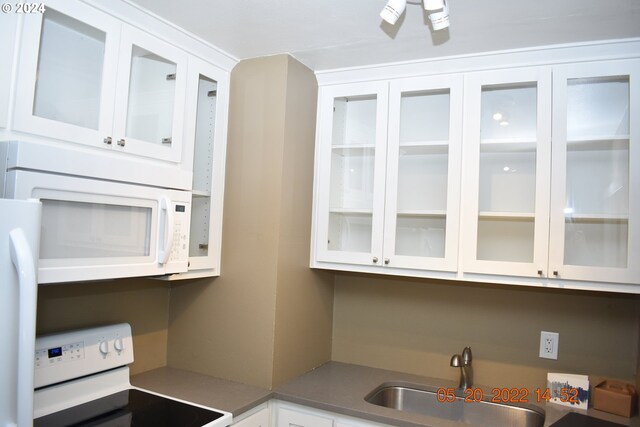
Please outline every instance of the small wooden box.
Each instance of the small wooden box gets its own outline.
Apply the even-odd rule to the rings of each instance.
[[[593,408],[603,411],[627,417],[630,417],[636,413],[637,409],[638,396],[635,388],[631,385],[616,381],[608,381],[600,382],[593,390]]]

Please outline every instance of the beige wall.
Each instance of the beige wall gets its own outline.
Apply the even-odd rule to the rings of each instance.
[[[612,377],[635,383],[638,354],[638,296],[543,290],[521,287],[501,287],[489,285],[340,274],[336,277],[333,341],[333,360],[348,362],[454,380],[458,380],[458,369],[449,367],[450,357],[468,345],[473,348],[475,383],[498,387],[527,387],[531,389],[545,385],[547,372],[562,372]],[[540,330],[559,332],[559,359],[555,361],[538,358]]]
[[[241,61],[232,72],[229,131],[227,157],[221,277],[173,287],[171,293],[168,358],[170,366],[187,369],[269,389],[330,359],[333,286],[332,275],[308,270],[316,94],[317,88],[313,73],[286,55]]]
[[[164,282],[146,279],[127,279],[123,280],[89,283],[83,283],[40,286],[38,297],[37,334],[42,334],[114,323],[127,322],[132,326],[135,362],[130,366],[132,375],[166,365],[167,329],[169,297],[169,286]]]

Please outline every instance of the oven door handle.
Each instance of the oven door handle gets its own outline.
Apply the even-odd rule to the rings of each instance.
[[[17,426],[31,425],[33,417],[34,359],[35,347],[35,331],[37,296],[37,273],[32,250],[22,229],[17,228],[9,232],[10,242],[10,256],[18,277],[19,310],[18,327],[18,361],[17,373],[18,377],[17,386]]]
[[[172,209],[172,202],[168,197],[164,196],[159,201],[161,215],[160,228],[160,237],[163,242],[163,248],[158,250],[158,262],[161,264],[165,264],[168,262],[173,244],[174,234],[174,217]]]

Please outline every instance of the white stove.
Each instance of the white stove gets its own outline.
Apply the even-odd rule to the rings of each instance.
[[[161,426],[182,427],[224,427],[230,425],[232,418],[230,413],[177,399],[134,387],[130,385],[128,364],[133,362],[133,345],[130,325],[124,323],[37,337],[35,346],[34,397],[34,426],[72,426],[131,427]]]

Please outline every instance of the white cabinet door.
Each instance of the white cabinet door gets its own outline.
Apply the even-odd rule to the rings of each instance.
[[[189,271],[183,274],[173,275],[170,279],[177,279],[220,275],[220,267],[226,148],[229,89],[229,73],[199,59],[191,57],[189,63],[185,125],[185,143],[189,149],[183,152],[191,159],[193,173],[191,219],[189,246]]]
[[[306,412],[300,412],[283,408],[277,408],[277,418],[276,427],[333,427],[334,419]]]
[[[179,163],[181,159],[183,123],[187,75],[187,53],[148,34],[124,24],[122,30],[118,64],[118,71],[113,136],[113,145],[115,149],[134,154]]]
[[[238,427],[270,427],[271,423],[271,410],[269,404],[262,404],[265,406],[263,408],[247,416],[243,414],[239,416],[239,421],[234,421],[231,426]]]
[[[470,73],[465,78],[464,183],[462,213],[463,272],[523,276],[546,276],[549,230],[548,222],[551,150],[551,69],[547,67]]]
[[[383,228],[385,195],[385,172],[388,100],[388,82],[373,82],[320,87],[317,137],[315,191],[316,202],[315,229],[316,260],[320,261],[367,265],[382,265]]]
[[[385,222],[384,239],[384,264],[390,267],[448,271],[457,271],[460,189],[460,171],[462,136],[462,75],[445,76],[392,81],[390,85]]]
[[[120,23],[110,16],[82,3],[53,0],[47,2],[45,13],[25,14],[23,23],[13,126],[16,130],[97,147],[109,148],[107,137],[111,136],[120,30]]]
[[[19,131],[56,139],[177,163],[181,161],[184,108],[186,88],[187,53],[157,38],[125,24],[105,13],[83,3],[53,0],[47,3],[45,14],[36,13],[24,15],[13,128]]]
[[[551,209],[551,224],[550,269],[555,278],[628,283],[640,283],[640,120],[640,60],[629,60],[560,66],[554,67],[553,181]]]

